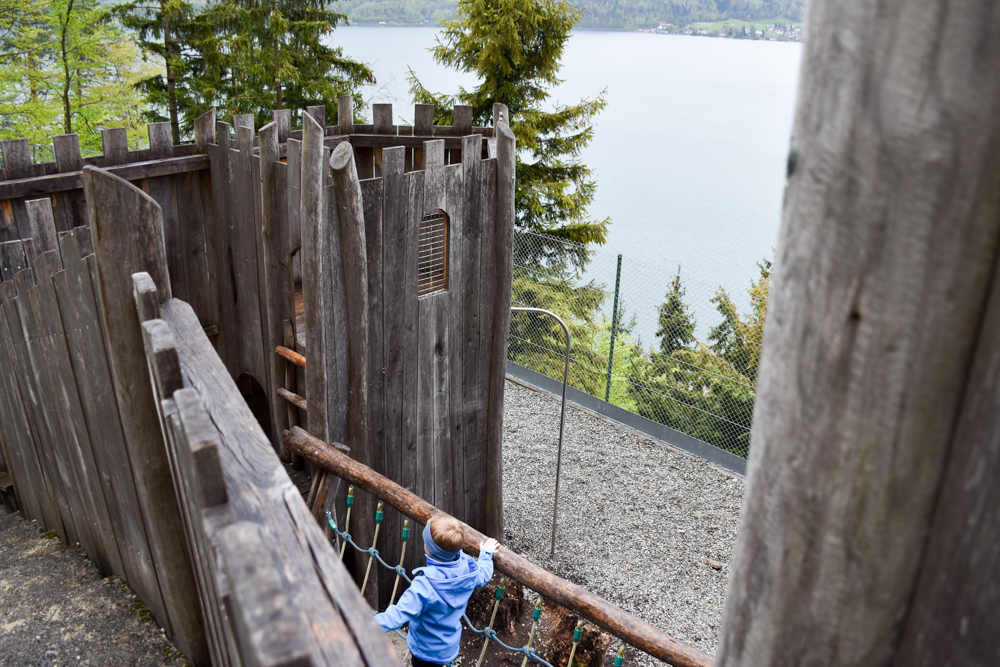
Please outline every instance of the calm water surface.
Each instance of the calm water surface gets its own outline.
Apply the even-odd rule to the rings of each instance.
[[[655,309],[679,263],[699,325],[701,339],[717,319],[708,300],[720,285],[745,304],[745,288],[757,274],[756,261],[772,257],[776,239],[802,44],[615,32],[580,31],[573,34],[566,47],[561,75],[565,82],[553,92],[554,102],[569,103],[604,92],[609,105],[597,119],[595,139],[581,157],[597,176],[598,191],[590,212],[597,218],[612,217],[609,243],[598,253],[589,274],[613,289],[615,254],[624,254],[622,289],[628,310],[638,317],[637,331],[647,345],[654,343]],[[436,65],[427,49],[434,45],[437,32],[433,27],[340,27],[332,36],[350,55],[370,63],[379,82],[365,91],[371,102],[393,102],[397,119],[412,122],[412,108],[406,77],[411,68],[431,91],[448,92],[475,85],[475,78]]]

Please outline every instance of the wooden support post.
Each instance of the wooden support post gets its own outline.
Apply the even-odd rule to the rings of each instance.
[[[977,0],[954,7],[935,1],[890,0],[875,6],[859,0],[818,0],[809,6],[789,174],[771,284],[739,540],[733,557],[717,665],[988,665],[997,661],[1000,560],[997,527],[997,334],[1000,234],[1000,26],[994,1]],[[921,34],[921,39],[891,39],[895,34]]]
[[[63,173],[82,170],[83,166],[83,162],[80,150],[78,135],[74,133],[66,135],[58,135],[53,138],[53,150],[57,171]]]
[[[28,178],[34,175],[32,168],[28,139],[17,139],[0,141],[0,153],[3,157],[7,180]]]
[[[272,111],[272,119],[277,125],[277,138],[279,144],[287,142],[291,129],[291,109],[279,109]],[[261,135],[264,131],[264,128],[261,128]]]
[[[415,118],[413,132],[414,136],[431,136],[433,132],[434,113],[435,109],[434,105],[428,104],[417,104],[414,106]]]
[[[373,114],[373,133],[385,135],[390,134],[395,134],[392,120],[392,104],[372,104]]]
[[[455,105],[453,109],[452,135],[462,137],[472,134],[473,120],[473,110],[472,106],[466,105]]]

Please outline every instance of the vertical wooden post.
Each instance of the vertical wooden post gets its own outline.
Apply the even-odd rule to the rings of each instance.
[[[30,148],[27,139],[18,139],[14,140],[0,140],[0,152],[3,156],[7,179],[11,180],[31,177],[33,173],[30,154]]]
[[[25,206],[32,243],[32,247],[28,261],[33,262],[36,256],[49,251],[59,251],[57,235],[51,200],[45,198],[25,201]]]
[[[291,131],[291,109],[272,110],[272,119],[277,125],[277,135],[278,143],[285,143]],[[263,127],[260,132],[263,133]]]
[[[955,7],[935,0],[879,2],[818,0],[810,4],[794,132],[795,140],[771,285],[741,527],[730,578],[717,666],[995,664],[998,649],[996,493],[994,481],[998,474],[996,450],[996,278],[1000,233],[1000,26],[993,1],[975,0]],[[889,39],[900,34],[921,35],[919,39]]]
[[[496,190],[494,214],[494,237],[495,277],[491,365],[490,363],[490,389],[487,422],[485,527],[485,533],[500,540],[503,536],[502,435],[503,402],[510,317],[512,274],[512,243],[515,214],[514,205],[516,143],[507,123],[507,109],[505,105],[494,104],[495,131],[497,136]]]
[[[127,132],[125,128],[112,128],[101,130],[103,150],[103,161],[100,165],[105,168],[122,164],[128,162],[128,143]]]
[[[216,143],[216,110],[213,108],[196,118],[194,122],[195,142],[199,152],[207,152],[207,145]]]
[[[172,157],[172,137],[171,126],[169,122],[162,122],[158,123],[149,123],[147,126],[149,145],[149,159],[162,159]]]
[[[354,130],[354,121],[353,117],[354,111],[354,101],[352,96],[348,95],[343,95],[338,98],[338,121],[341,134],[353,134]]]

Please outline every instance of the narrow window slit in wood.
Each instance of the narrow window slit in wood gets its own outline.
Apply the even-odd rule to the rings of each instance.
[[[418,296],[423,296],[447,290],[447,267],[449,226],[447,214],[440,210],[436,210],[423,216],[419,230],[418,269]]]

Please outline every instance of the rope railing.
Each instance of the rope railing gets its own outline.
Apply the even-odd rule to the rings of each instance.
[[[675,667],[711,667],[712,659],[701,651],[685,645],[644,621],[628,613],[604,599],[533,564],[502,545],[492,556],[496,570],[558,605],[603,628],[623,642]],[[324,442],[298,427],[284,433],[284,443],[293,452],[351,484],[368,492],[415,522],[424,525],[435,515],[444,513],[411,492],[337,450],[335,446]],[[401,576],[406,576],[399,566],[389,565],[377,552],[377,543],[366,549],[350,540],[345,520],[345,531],[334,531],[344,543],[342,549],[348,544]],[[519,648],[507,646],[489,626],[481,630],[469,624],[470,630],[511,651],[517,652],[543,665],[530,646]],[[471,554],[478,554],[478,546],[487,537],[463,522],[465,540],[464,549]]]

